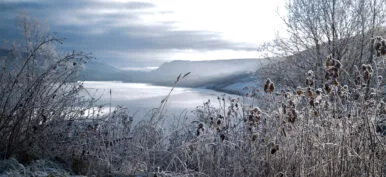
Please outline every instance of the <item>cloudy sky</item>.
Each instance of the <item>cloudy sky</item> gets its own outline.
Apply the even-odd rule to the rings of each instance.
[[[280,8],[281,0],[152,0],[72,0],[0,0],[0,40],[11,40],[18,37],[18,32],[15,27],[15,17],[23,11],[39,20],[50,27],[50,31],[56,32],[66,39],[63,49],[75,49],[90,52],[101,62],[105,62],[117,67],[129,69],[144,69],[158,66],[164,62],[174,60],[201,60],[247,58],[256,58],[260,56],[256,50],[259,44],[273,39],[280,27],[281,21],[277,14],[277,8]]]

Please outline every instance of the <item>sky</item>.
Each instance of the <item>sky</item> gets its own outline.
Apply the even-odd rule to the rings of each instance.
[[[261,57],[257,50],[259,45],[274,39],[276,34],[280,30],[282,22],[277,10],[282,7],[282,0],[152,0],[27,0],[0,0],[0,44],[20,37],[20,31],[15,28],[15,17],[22,12],[39,20],[42,24],[49,26],[49,30],[66,39],[61,49],[70,50],[74,49],[92,53],[97,61],[107,63],[119,68],[131,70],[146,70],[155,68],[165,62],[176,60],[208,60],[223,59],[256,58]]]

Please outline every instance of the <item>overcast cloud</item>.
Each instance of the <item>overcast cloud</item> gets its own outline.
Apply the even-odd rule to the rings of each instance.
[[[256,49],[258,42],[262,42],[260,38],[267,40],[273,36],[273,29],[268,36],[249,36],[257,38],[249,41],[249,37],[237,36],[237,30],[247,30],[239,33],[247,32],[248,26],[241,26],[240,20],[249,20],[249,18],[233,19],[226,15],[222,20],[221,10],[214,7],[204,8],[201,15],[200,7],[206,7],[205,1],[197,1],[197,6],[191,7],[197,11],[189,15],[189,7],[185,7],[183,3],[173,6],[173,1],[153,1],[128,1],[114,0],[110,1],[94,0],[67,0],[63,1],[55,0],[44,0],[40,1],[30,0],[21,0],[17,1],[3,0],[0,4],[0,39],[12,40],[19,37],[15,24],[15,18],[19,12],[24,11],[29,15],[38,19],[49,26],[51,31],[55,32],[66,39],[63,49],[69,50],[74,49],[90,52],[100,61],[122,68],[146,68],[160,65],[163,62],[178,59],[198,60],[209,59],[240,58],[252,58],[257,57]],[[240,13],[228,7],[228,11],[236,16]],[[252,30],[260,29],[255,25],[251,25],[250,35],[254,35]],[[235,29],[229,29],[233,25],[227,23],[235,23]],[[262,23],[250,21],[245,24]],[[211,13],[209,9],[213,10],[213,20]],[[241,4],[246,2],[240,0]]]

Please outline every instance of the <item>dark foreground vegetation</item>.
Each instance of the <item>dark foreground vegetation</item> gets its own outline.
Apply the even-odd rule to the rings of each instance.
[[[241,97],[213,99],[196,108],[193,117],[180,116],[170,128],[166,129],[159,126],[161,121],[169,121],[164,112],[169,95],[160,103],[160,107],[154,110],[148,119],[134,124],[125,107],[117,107],[109,114],[100,114],[102,107],[95,105],[95,98],[81,96],[80,92],[85,90],[80,82],[75,82],[77,73],[91,57],[83,53],[73,52],[61,54],[57,53],[54,44],[63,42],[53,34],[42,33],[28,17],[22,17],[18,20],[25,39],[20,43],[13,45],[7,55],[1,58],[0,111],[0,155],[3,160],[0,164],[0,174],[6,176],[67,176],[71,175],[122,176],[126,175],[161,176],[386,176],[386,106],[384,102],[384,84],[386,41],[376,34],[381,33],[379,23],[374,23],[383,17],[378,3],[354,2],[355,7],[366,7],[368,14],[361,16],[364,24],[364,29],[346,37],[340,35],[335,21],[328,18],[339,12],[333,9],[349,8],[333,1],[326,1],[317,11],[294,8],[293,20],[303,17],[312,17],[309,12],[323,12],[328,15],[313,27],[324,30],[322,35],[310,39],[317,44],[308,43],[309,48],[304,48],[303,53],[292,54],[288,63],[275,63],[265,68],[267,72],[280,68],[295,69],[287,72],[275,72],[270,75],[272,79],[267,79],[262,86],[255,88],[245,88],[249,93]],[[306,1],[294,0],[291,7],[317,7],[308,2],[308,6],[298,6]],[[175,86],[184,79],[189,79],[189,73],[177,77]],[[352,42],[342,43],[346,40],[356,39],[357,35],[361,45]],[[304,37],[305,32],[292,37]],[[310,23],[305,18],[303,27]],[[300,39],[291,38],[293,42],[299,42]],[[356,54],[360,54],[351,56],[352,52],[362,51]],[[300,17],[295,13],[306,14]],[[307,53],[308,58],[300,57]],[[295,83],[296,87],[286,83]],[[318,64],[314,68],[312,62]]]

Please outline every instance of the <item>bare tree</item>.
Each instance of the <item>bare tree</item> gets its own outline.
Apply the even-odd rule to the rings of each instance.
[[[308,0],[288,0],[286,4],[286,9],[287,15],[282,19],[285,25],[288,38],[279,38],[272,43],[270,50],[281,56],[291,56],[291,58],[280,65],[292,66],[299,72],[305,72],[311,69],[315,71],[316,81],[315,87],[321,87],[324,83],[324,72],[323,68],[326,57],[331,54],[333,58],[337,60],[347,67],[347,73],[352,73],[353,69],[353,65],[360,65],[364,62],[369,62],[373,55],[371,48],[372,44],[371,38],[375,36],[383,33],[381,26],[384,22],[386,4],[384,0],[375,0],[371,1],[359,0],[318,0],[314,1]],[[279,78],[283,72],[279,72],[271,65],[270,69],[259,74],[264,74],[264,72],[275,75]],[[298,74],[288,78],[298,84]],[[291,69],[283,69],[291,71]],[[344,77],[352,77],[347,75]]]

